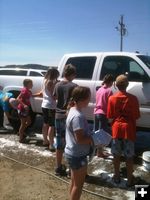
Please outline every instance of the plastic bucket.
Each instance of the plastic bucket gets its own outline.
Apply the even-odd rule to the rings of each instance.
[[[143,153],[142,157],[143,161],[143,165],[146,170],[149,171],[150,171],[150,151],[147,151]]]

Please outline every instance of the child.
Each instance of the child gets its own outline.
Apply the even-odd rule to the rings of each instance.
[[[139,104],[137,99],[136,96],[126,92],[126,89],[128,85],[128,80],[126,76],[125,75],[121,75],[116,78],[116,85],[120,91],[110,97],[108,101],[107,117],[112,119],[112,139],[113,137],[112,146],[112,153],[114,156],[114,176],[113,178],[115,183],[119,183],[120,181],[120,158],[122,154],[123,153],[126,158],[127,176],[128,181],[127,182],[127,186],[131,186],[134,185],[133,172],[133,164],[134,148],[134,144],[136,137],[136,121],[140,116],[139,108]]]
[[[108,74],[104,77],[102,85],[98,90],[96,93],[96,105],[94,111],[95,118],[94,122],[95,130],[96,131],[100,129],[104,129],[107,132],[111,134],[111,131],[108,125],[108,120],[106,114],[107,116],[107,105],[109,96],[111,96],[113,94],[111,88],[111,87],[113,83],[113,76],[110,74]],[[103,152],[103,148],[98,148],[97,151],[97,155],[98,157],[102,157],[104,158],[108,156],[107,154]]]
[[[32,90],[33,84],[33,83],[31,79],[25,79],[23,82],[23,86],[24,86],[21,90],[21,91],[18,97],[17,98],[19,101],[20,102],[18,106],[18,110],[21,123],[19,130],[19,141],[20,143],[24,143],[26,141],[24,140],[26,136],[25,135],[25,131],[27,127],[31,124],[31,119],[30,114],[32,111],[31,106],[30,99],[32,96],[38,96],[41,94],[39,93],[38,93],[34,95],[32,95],[31,88]]]
[[[93,145],[93,141],[91,135],[90,137],[89,132],[88,123],[82,111],[83,108],[87,107],[91,96],[90,89],[86,87],[80,87],[78,86],[73,90],[72,95],[72,102],[73,102],[72,106],[69,111],[66,122],[66,139],[65,156],[68,162],[69,166],[71,170],[71,175],[70,196],[70,200],[79,200],[82,192],[82,188],[84,183],[87,172],[87,163],[88,165],[87,157],[88,153],[89,155],[91,145]]]
[[[59,75],[58,69],[52,68],[50,69],[49,69],[45,75],[43,87],[43,93],[42,110],[43,114],[44,122],[42,129],[43,139],[43,146],[48,145],[50,150],[53,151],[55,150],[53,143],[54,143],[54,139],[55,123],[55,114],[56,104],[56,100],[53,95],[53,92],[55,84],[58,82],[57,79]],[[49,141],[48,139],[49,137]]]
[[[65,66],[63,73],[63,80],[57,83],[54,90],[54,96],[55,96],[57,100],[56,117],[56,167],[55,171],[56,175],[62,175],[60,176],[66,175],[66,168],[63,164],[62,166],[62,161],[63,153],[65,145],[65,132],[66,126],[65,128],[66,120],[66,116],[67,106],[70,99],[72,90],[77,86],[76,84],[72,82],[76,75],[76,68],[71,64],[69,64]]]
[[[11,106],[9,102],[10,99],[14,97],[13,93],[9,92],[5,92],[1,91],[0,94],[0,117],[1,115],[0,122],[0,128],[1,130],[5,130],[6,128],[5,129],[3,122],[4,124],[4,114],[6,115],[9,122],[10,124],[11,122],[11,120],[12,116],[10,114]]]

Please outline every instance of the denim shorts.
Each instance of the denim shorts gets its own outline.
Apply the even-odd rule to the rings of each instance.
[[[120,156],[123,154],[126,158],[130,158],[134,156],[134,142],[130,141],[131,140],[119,139],[113,139],[112,142],[111,151],[113,155]]]
[[[65,157],[68,163],[70,169],[75,170],[77,170],[85,166],[87,166],[88,163],[87,156],[76,157],[68,155],[69,154],[65,154]]]
[[[56,125],[55,123],[56,127],[56,149],[64,149],[65,147],[65,138],[66,124],[66,118],[61,118],[63,119],[56,119],[55,121]]]

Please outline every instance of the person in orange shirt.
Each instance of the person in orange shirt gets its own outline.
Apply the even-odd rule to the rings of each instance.
[[[114,157],[114,174],[113,178],[115,183],[120,183],[120,158],[122,154],[123,153],[126,158],[127,176],[128,181],[127,182],[127,186],[129,187],[133,185],[134,185],[133,172],[133,165],[134,147],[134,143],[136,139],[136,120],[140,117],[139,104],[136,96],[133,95],[125,91],[128,85],[128,80],[127,76],[123,75],[119,75],[116,79],[116,85],[119,90],[118,92],[111,96],[110,96],[108,101],[107,116],[108,118],[112,119],[112,139],[113,137],[111,150]]]

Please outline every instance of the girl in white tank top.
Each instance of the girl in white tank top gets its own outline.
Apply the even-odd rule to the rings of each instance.
[[[42,103],[43,119],[44,120],[42,129],[43,139],[43,144],[44,146],[48,146],[51,151],[54,151],[55,149],[53,144],[54,142],[55,123],[55,114],[56,104],[56,100],[53,96],[53,92],[55,85],[58,81],[57,79],[59,75],[59,74],[58,70],[54,68],[50,68],[47,72],[44,79],[43,84],[43,99]]]

